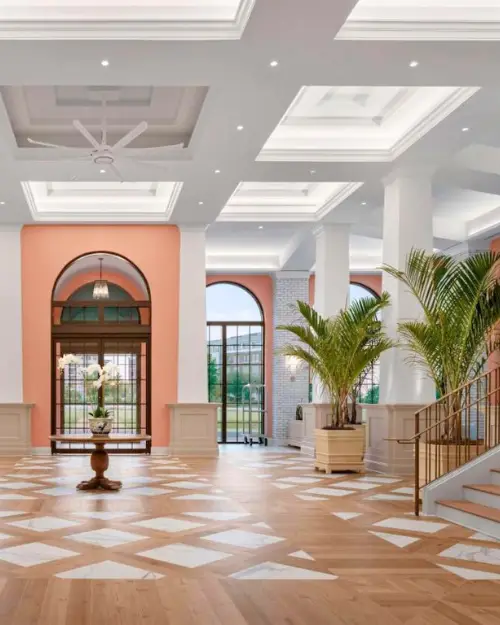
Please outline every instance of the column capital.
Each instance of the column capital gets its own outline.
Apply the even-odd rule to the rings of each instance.
[[[422,164],[420,165],[402,166],[394,169],[385,176],[382,180],[385,187],[398,179],[431,179],[438,168],[434,165],[426,165]]]
[[[277,271],[274,275],[276,280],[285,279],[308,279],[312,273],[308,271],[303,271],[285,270],[283,271]]]
[[[204,232],[208,229],[208,225],[206,224],[178,224],[178,228],[181,233],[186,232]]]
[[[337,223],[321,223],[315,227],[312,231],[315,237],[317,237],[325,233],[330,232],[345,232],[346,234],[350,234],[351,224]]]

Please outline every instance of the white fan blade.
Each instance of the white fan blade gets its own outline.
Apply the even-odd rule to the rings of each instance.
[[[120,172],[116,166],[112,163],[111,162],[108,166],[107,164],[107,168],[111,170],[119,180],[120,182],[124,182],[123,178]]]
[[[135,128],[128,132],[128,133],[112,146],[112,149],[118,149],[124,147],[130,143],[141,134],[145,132],[148,127],[147,121],[142,121],[144,122],[139,123]]]
[[[184,149],[184,143],[180,143],[178,144],[168,145],[164,146],[150,147],[132,148],[136,151],[132,153],[140,157],[144,153],[147,157],[156,155],[161,156],[168,155],[170,151],[176,151]]]
[[[79,120],[73,120],[73,124],[74,126],[91,144],[96,149],[100,147],[100,145],[94,137],[83,125]]]
[[[38,145],[44,147],[57,148],[61,149],[74,150],[79,149],[81,148],[77,148],[66,146],[55,144],[34,140],[29,137],[28,136],[27,141],[27,142],[33,145]]]

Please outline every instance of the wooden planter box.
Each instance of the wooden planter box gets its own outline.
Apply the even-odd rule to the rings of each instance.
[[[358,427],[353,430],[331,430],[315,429],[315,444],[316,448],[315,463],[315,467],[328,473],[335,471],[361,471],[365,468],[363,463],[365,446],[365,427]]]
[[[419,449],[419,481],[421,486],[465,464],[465,458],[468,457],[467,462],[474,459],[485,451],[485,444],[479,445],[471,444],[467,452],[467,445],[449,445],[427,444],[421,441]],[[465,456],[468,452],[469,456]]]

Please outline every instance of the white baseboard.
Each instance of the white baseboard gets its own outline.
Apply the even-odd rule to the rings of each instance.
[[[51,448],[49,447],[32,447],[31,450],[31,454],[34,455],[51,455]]]
[[[158,447],[152,446],[151,449],[151,455],[154,456],[166,456],[170,455],[169,447]]]

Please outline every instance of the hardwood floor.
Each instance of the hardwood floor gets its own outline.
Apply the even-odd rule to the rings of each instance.
[[[412,517],[411,484],[404,480],[387,481],[375,476],[314,474],[312,463],[290,450],[233,447],[222,450],[219,460],[178,460],[164,457],[111,456],[108,476],[125,482],[122,492],[77,492],[74,485],[90,475],[87,456],[0,458],[0,625],[357,625],[491,625],[500,623],[500,544],[438,519]]]

